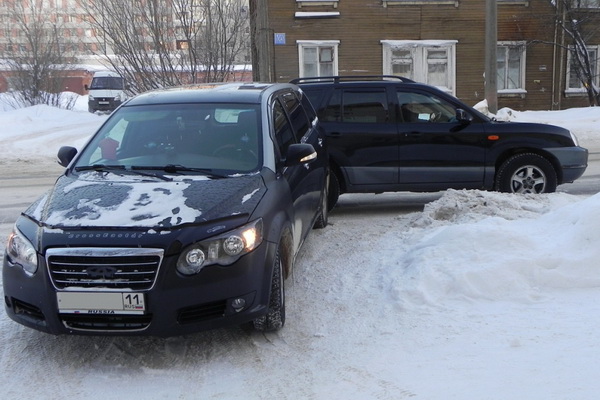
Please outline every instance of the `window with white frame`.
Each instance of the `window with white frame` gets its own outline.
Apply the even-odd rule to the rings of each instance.
[[[454,94],[455,88],[455,52],[456,40],[431,40],[417,41],[395,40],[382,40],[383,50],[383,73],[400,76],[435,86],[447,92]]]
[[[578,70],[579,67],[573,58],[572,53],[573,48],[571,48],[568,54],[567,77],[567,94],[585,93],[586,92],[584,84],[580,78],[580,74]],[[600,84],[600,71],[598,59],[600,53],[599,51],[600,46],[588,46],[587,49],[595,84]]]
[[[499,94],[506,93],[525,93],[525,42],[499,42],[497,46],[497,85]]]
[[[600,0],[575,0],[574,6],[577,8],[600,8]]]
[[[338,49],[339,41],[302,41],[297,41],[299,56],[299,77],[306,77],[331,76],[338,74],[338,67],[337,63],[338,57]]]

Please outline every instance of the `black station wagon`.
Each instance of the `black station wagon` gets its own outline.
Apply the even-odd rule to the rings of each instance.
[[[225,84],[196,88],[177,88],[147,93],[134,98],[115,111],[79,153],[72,147],[62,147],[57,157],[66,169],[51,189],[20,216],[9,239],[3,266],[3,281],[6,310],[11,319],[32,328],[54,334],[133,335],[169,336],[229,325],[251,324],[260,331],[277,330],[286,322],[284,280],[291,272],[293,262],[310,229],[327,225],[327,183],[329,174],[324,136],[310,102],[296,86],[288,84]]]
[[[333,207],[341,193],[352,192],[373,193],[391,191],[435,191],[449,189],[479,189],[518,193],[542,193],[555,191],[558,184],[575,181],[583,174],[587,166],[588,151],[579,146],[576,137],[566,129],[546,124],[503,122],[493,120],[437,88],[395,76],[338,76],[332,77],[299,78],[292,81],[300,86],[313,103],[328,138],[331,170],[329,207]]]

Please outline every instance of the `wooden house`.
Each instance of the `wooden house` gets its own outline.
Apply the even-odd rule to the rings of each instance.
[[[484,99],[485,67],[486,0],[257,0],[250,3],[255,48],[254,61],[254,78],[258,80],[285,81],[305,76],[396,74],[439,87],[473,106]],[[564,16],[551,0],[497,0],[497,68],[498,106],[519,109],[560,109],[589,105],[585,90],[572,71],[568,49],[569,39],[556,19]],[[581,0],[597,25],[600,20],[600,0]],[[591,54],[598,58],[600,34],[589,38]]]

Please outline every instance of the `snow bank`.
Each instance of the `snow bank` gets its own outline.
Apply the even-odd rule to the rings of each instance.
[[[449,300],[488,301],[507,300],[526,302],[538,301],[557,289],[600,288],[600,268],[596,262],[600,257],[600,247],[592,245],[600,242],[600,194],[581,201],[572,195],[560,194],[520,197],[515,195],[470,191],[448,191],[438,200],[426,205],[423,214],[416,217],[414,226],[440,226],[432,230],[420,231],[411,240],[414,244],[408,249],[399,268],[393,268],[395,298],[404,307],[409,307],[407,303],[443,307]]]

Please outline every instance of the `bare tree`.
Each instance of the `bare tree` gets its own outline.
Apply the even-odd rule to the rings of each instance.
[[[250,38],[249,21],[249,9],[246,1],[240,0],[203,0],[204,18],[202,25],[199,31],[200,35],[194,38],[195,46],[198,50],[199,61],[203,65],[205,72],[205,82],[228,80],[233,71],[234,64],[240,55],[249,51]]]
[[[247,29],[248,15],[244,11],[244,0],[93,0],[81,4],[89,15],[90,24],[97,30],[103,57],[113,69],[121,71],[134,93],[162,87],[191,83],[227,80],[233,70],[235,61],[249,45]]]
[[[44,104],[66,108],[72,108],[74,104],[73,99],[66,99],[62,92],[63,84],[62,76],[66,63],[64,49],[60,32],[61,28],[56,19],[57,13],[42,7],[43,0],[24,0],[13,2],[6,14],[10,23],[17,35],[8,37],[8,42],[3,55],[11,70],[10,87],[15,106],[26,106]]]
[[[600,61],[599,56],[597,51],[591,52],[589,44],[594,37],[597,38],[600,31],[598,15],[596,11],[600,5],[600,2],[593,0],[550,0],[557,6],[557,22],[570,41],[566,44],[570,55],[570,68],[571,76],[575,76],[581,82],[587,93],[589,104],[593,106],[600,106],[600,88],[597,83],[598,79],[597,72],[597,65]],[[587,7],[594,7],[597,9],[592,11]]]

